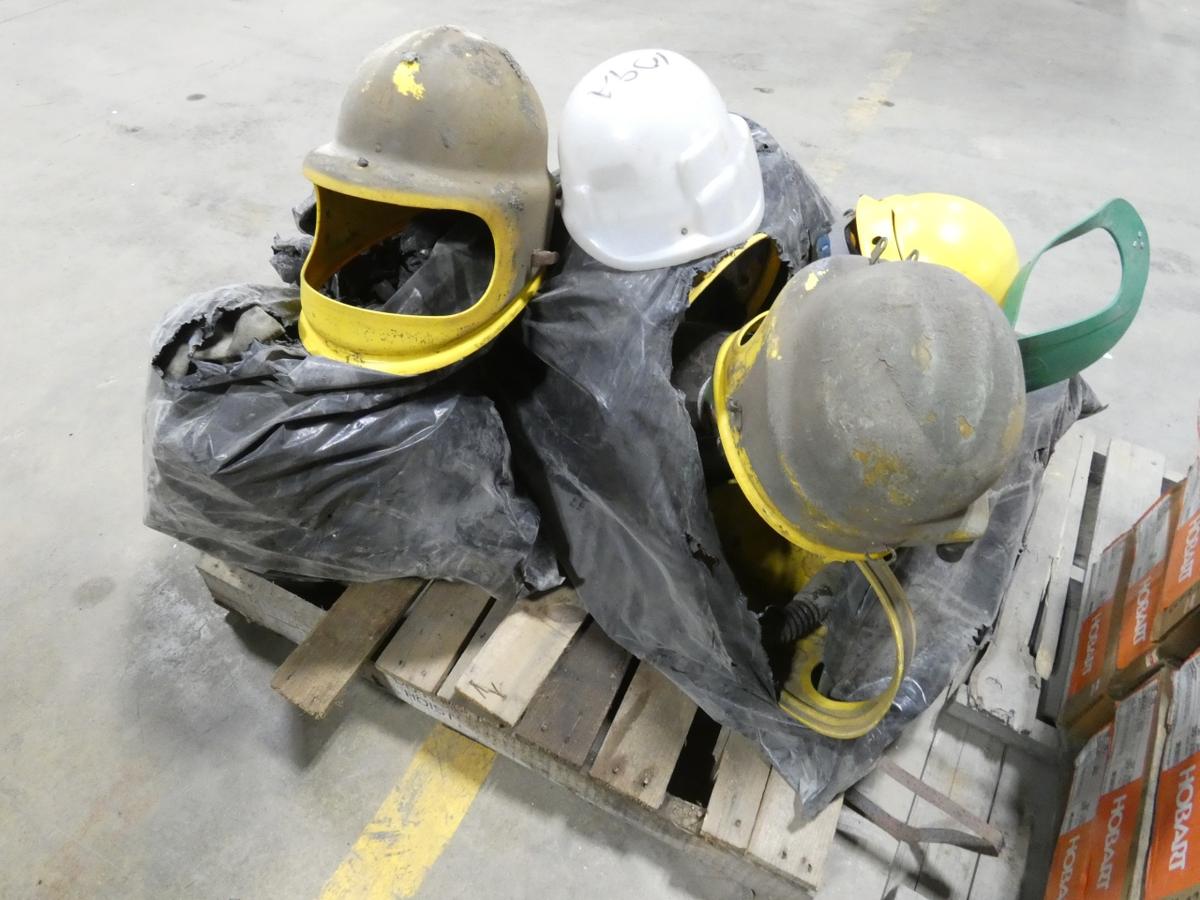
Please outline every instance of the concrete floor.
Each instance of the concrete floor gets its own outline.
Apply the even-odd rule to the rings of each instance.
[[[1197,291],[1200,130],[1193,87],[1200,82],[1200,27],[1194,10],[1153,0],[1018,0],[1003,4],[919,0],[725,3],[540,0],[504,4],[443,0],[436,11],[414,3],[223,0],[205,4],[121,0],[0,0],[0,159],[0,273],[5,321],[1,407],[0,683],[0,897],[314,897],[412,756],[430,722],[362,684],[328,722],[308,722],[268,689],[269,677],[287,646],[257,629],[231,627],[206,598],[189,550],[141,526],[140,413],[149,332],[165,310],[190,292],[232,281],[272,281],[267,242],[290,225],[288,207],[307,192],[298,168],[302,154],[329,135],[342,87],[362,55],[388,36],[445,19],[480,31],[510,48],[540,87],[552,124],[574,80],[605,56],[640,44],[677,48],[710,71],[732,108],[761,120],[848,205],[857,194],[935,189],[965,194],[987,203],[1009,223],[1024,255],[1112,195],[1130,198],[1147,220],[1155,262],[1141,315],[1122,344],[1088,374],[1109,408],[1093,427],[1161,449],[1182,469],[1195,449],[1200,337]],[[503,760],[423,887],[420,897],[739,897],[746,893]],[[1026,304],[1030,328],[1073,317],[1116,287],[1111,251],[1098,239],[1051,262]]]

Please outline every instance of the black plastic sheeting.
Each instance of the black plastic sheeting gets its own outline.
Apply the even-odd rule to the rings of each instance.
[[[294,289],[235,285],[192,297],[165,318],[156,335],[144,425],[148,525],[228,561],[271,576],[367,582],[405,575],[473,582],[498,597],[512,597],[556,586],[562,580],[547,541],[541,539],[539,511],[514,483],[509,444],[496,406],[480,388],[478,360],[439,376],[400,378],[309,355],[295,337],[299,303]]]
[[[1096,400],[1078,379],[1031,395],[1021,452],[1000,483],[989,529],[957,563],[943,562],[931,548],[901,551],[897,565],[917,616],[918,643],[897,701],[878,729],[855,741],[827,740],[782,713],[758,624],[723,553],[708,502],[706,479],[721,477],[722,459],[679,388],[696,393],[705,367],[675,373],[672,361],[717,341],[723,324],[686,316],[692,279],[720,255],[687,265],[631,274],[609,269],[573,245],[559,225],[553,244],[563,256],[519,322],[486,353],[447,373],[401,379],[308,355],[295,337],[298,302],[294,290],[238,285],[193,297],[164,320],[156,337],[146,416],[147,523],[239,565],[270,575],[356,582],[407,575],[465,580],[504,598],[550,588],[566,573],[589,612],[614,640],[663,671],[715,720],[757,740],[797,793],[801,816],[810,816],[869,771],[903,727],[929,705],[982,640],[997,615],[1053,442]],[[451,221],[447,229],[434,217],[376,255],[366,254],[326,289],[354,303],[397,311],[446,311],[448,301],[478,295],[478,273],[463,261],[476,257],[478,234]],[[833,600],[821,687],[833,696],[849,698],[876,694],[890,677],[894,647],[877,603],[854,573]],[[819,189],[760,126],[752,124],[768,201],[763,226],[792,274],[811,261],[834,216]],[[272,266],[293,285],[312,240],[312,202],[294,210],[301,235],[274,240]]]
[[[896,704],[878,728],[858,741],[829,740],[801,726],[780,710],[757,618],[750,610],[723,555],[707,500],[704,467],[685,400],[672,383],[672,349],[687,309],[687,296],[695,274],[712,261],[630,274],[593,260],[561,233],[557,245],[563,259],[522,318],[523,343],[542,365],[519,383],[508,372],[509,400],[504,410],[523,475],[545,513],[563,566],[588,611],[612,639],[664,672],[714,719],[758,741],[797,793],[801,816],[808,817],[868,772],[902,727],[935,699],[996,617],[1052,442],[1074,421],[1089,393],[1078,383],[1032,396],[1021,453],[1003,479],[990,529],[957,564],[943,563],[931,549],[905,553],[901,573],[917,611],[918,644]],[[775,240],[782,260],[793,273],[815,257],[815,241],[830,229],[831,207],[812,182],[763,129],[752,125],[764,176],[767,207],[762,229]],[[895,652],[875,600],[863,598],[861,582],[851,579],[834,605],[825,663],[826,691],[844,698],[876,694],[886,682]]]

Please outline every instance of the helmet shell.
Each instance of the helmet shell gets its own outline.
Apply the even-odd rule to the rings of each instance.
[[[873,555],[900,544],[952,542],[969,538],[964,523],[1013,458],[1023,430],[1025,406],[1021,360],[1015,336],[998,307],[973,283],[947,268],[909,262],[872,264],[860,256],[841,256],[816,262],[793,277],[768,311],[728,338],[716,363],[714,398],[723,448],[740,485],[763,517],[788,539],[833,559]]]
[[[743,242],[759,228],[764,212],[763,184],[754,143],[745,120],[729,113],[724,101],[708,76],[686,57],[668,50],[650,49],[623,53],[596,66],[573,89],[564,108],[558,145],[564,222],[573,240],[593,257],[619,270],[634,271],[682,264]]]
[[[1008,229],[998,217],[985,207],[967,198],[941,193],[920,193],[908,195],[895,194],[878,200],[867,195],[860,197],[855,210],[855,230],[860,252],[869,256],[876,238],[885,238],[887,243],[881,255],[883,259],[902,260],[917,250],[918,260],[948,267],[966,276],[1001,305],[1019,269],[1019,259],[1015,243]]]
[[[318,207],[315,241],[301,277],[301,338],[309,351],[395,374],[418,374],[447,366],[484,346],[518,314],[536,288],[532,252],[547,246],[554,201],[553,183],[547,169],[548,133],[542,104],[528,78],[507,51],[479,36],[447,25],[408,34],[375,50],[363,61],[344,95],[334,139],[309,153],[303,170],[316,187]],[[486,224],[493,238],[495,267],[486,293],[461,312],[442,316],[406,315],[363,309],[331,299],[321,292],[329,277],[360,252],[401,230],[422,210],[453,210],[475,215]]]

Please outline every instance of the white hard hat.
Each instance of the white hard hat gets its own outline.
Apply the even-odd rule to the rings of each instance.
[[[574,87],[564,109],[559,140],[563,219],[572,239],[593,257],[619,270],[636,271],[680,264],[741,243],[758,229],[765,209],[762,177],[749,127],[743,119],[729,113],[714,84],[697,65],[673,51],[650,49],[623,53],[597,66]]]

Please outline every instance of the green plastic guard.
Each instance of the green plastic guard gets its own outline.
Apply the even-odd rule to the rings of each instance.
[[[1110,305],[1098,313],[1068,325],[1019,338],[1027,392],[1070,378],[1098,360],[1118,342],[1130,325],[1140,306],[1149,270],[1149,245],[1145,225],[1134,207],[1124,199],[1115,198],[1092,215],[1056,237],[1021,268],[1006,294],[1003,308],[1009,322],[1015,326],[1026,284],[1032,270],[1042,255],[1051,249],[1097,229],[1103,229],[1114,239],[1120,257],[1121,279],[1117,293]]]

